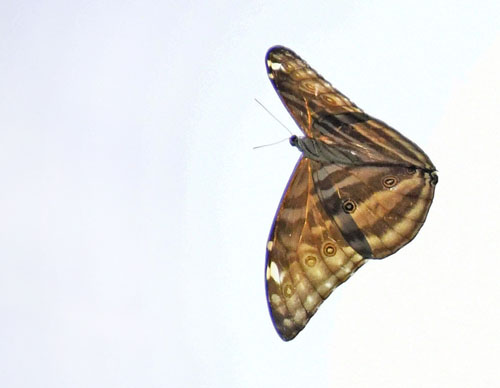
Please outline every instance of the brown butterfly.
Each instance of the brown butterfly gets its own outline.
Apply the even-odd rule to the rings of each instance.
[[[268,305],[275,328],[284,341],[291,340],[302,330],[321,304],[337,286],[344,282],[368,259],[380,259],[394,253],[413,239],[423,225],[433,199],[435,186],[438,180],[435,167],[427,156],[417,145],[389,126],[365,113],[324,79],[294,52],[284,47],[276,46],[267,51],[266,62],[269,78],[283,103],[305,135],[304,137],[291,136],[290,143],[303,152],[288,183],[274,220],[267,246],[266,275]]]

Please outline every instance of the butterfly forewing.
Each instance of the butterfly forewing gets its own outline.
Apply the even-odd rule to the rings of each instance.
[[[292,339],[302,330],[325,298],[368,259],[387,257],[412,240],[423,225],[433,198],[437,176],[432,162],[417,145],[384,123],[366,114],[323,78],[291,50],[278,46],[267,51],[266,62],[269,77],[280,98],[307,138],[322,145],[314,153],[306,154],[300,159],[291,177],[278,209],[267,245],[266,275],[268,303],[275,328],[284,341]]]

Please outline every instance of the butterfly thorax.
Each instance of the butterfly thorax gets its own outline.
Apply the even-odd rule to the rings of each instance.
[[[344,149],[337,145],[328,144],[321,140],[305,136],[301,137],[294,135],[290,139],[290,144],[298,149],[303,153],[304,157],[323,163],[330,163],[346,165],[357,165],[362,163],[362,159],[352,150]]]

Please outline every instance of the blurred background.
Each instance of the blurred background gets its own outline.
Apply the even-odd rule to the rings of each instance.
[[[8,387],[397,387],[491,387],[499,382],[500,337],[499,218],[498,106],[500,99],[500,3],[496,1],[314,1],[306,2],[240,1],[48,1],[1,2],[0,18],[0,387]],[[438,168],[440,181],[426,224],[413,242],[386,260],[368,263],[331,295],[298,338],[286,344],[276,334],[268,314],[264,288],[265,247],[273,216],[299,153],[286,142],[258,150],[251,148],[289,137],[287,132],[253,100],[257,98],[295,133],[300,133],[268,81],[264,63],[266,50],[277,43],[291,48],[366,112],[392,125],[423,148]]]

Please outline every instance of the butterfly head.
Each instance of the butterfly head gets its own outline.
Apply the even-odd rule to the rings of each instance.
[[[319,161],[323,161],[323,158],[321,154],[322,142],[307,136],[301,137],[295,136],[297,135],[292,135],[289,140],[291,145],[297,148],[307,158]]]

